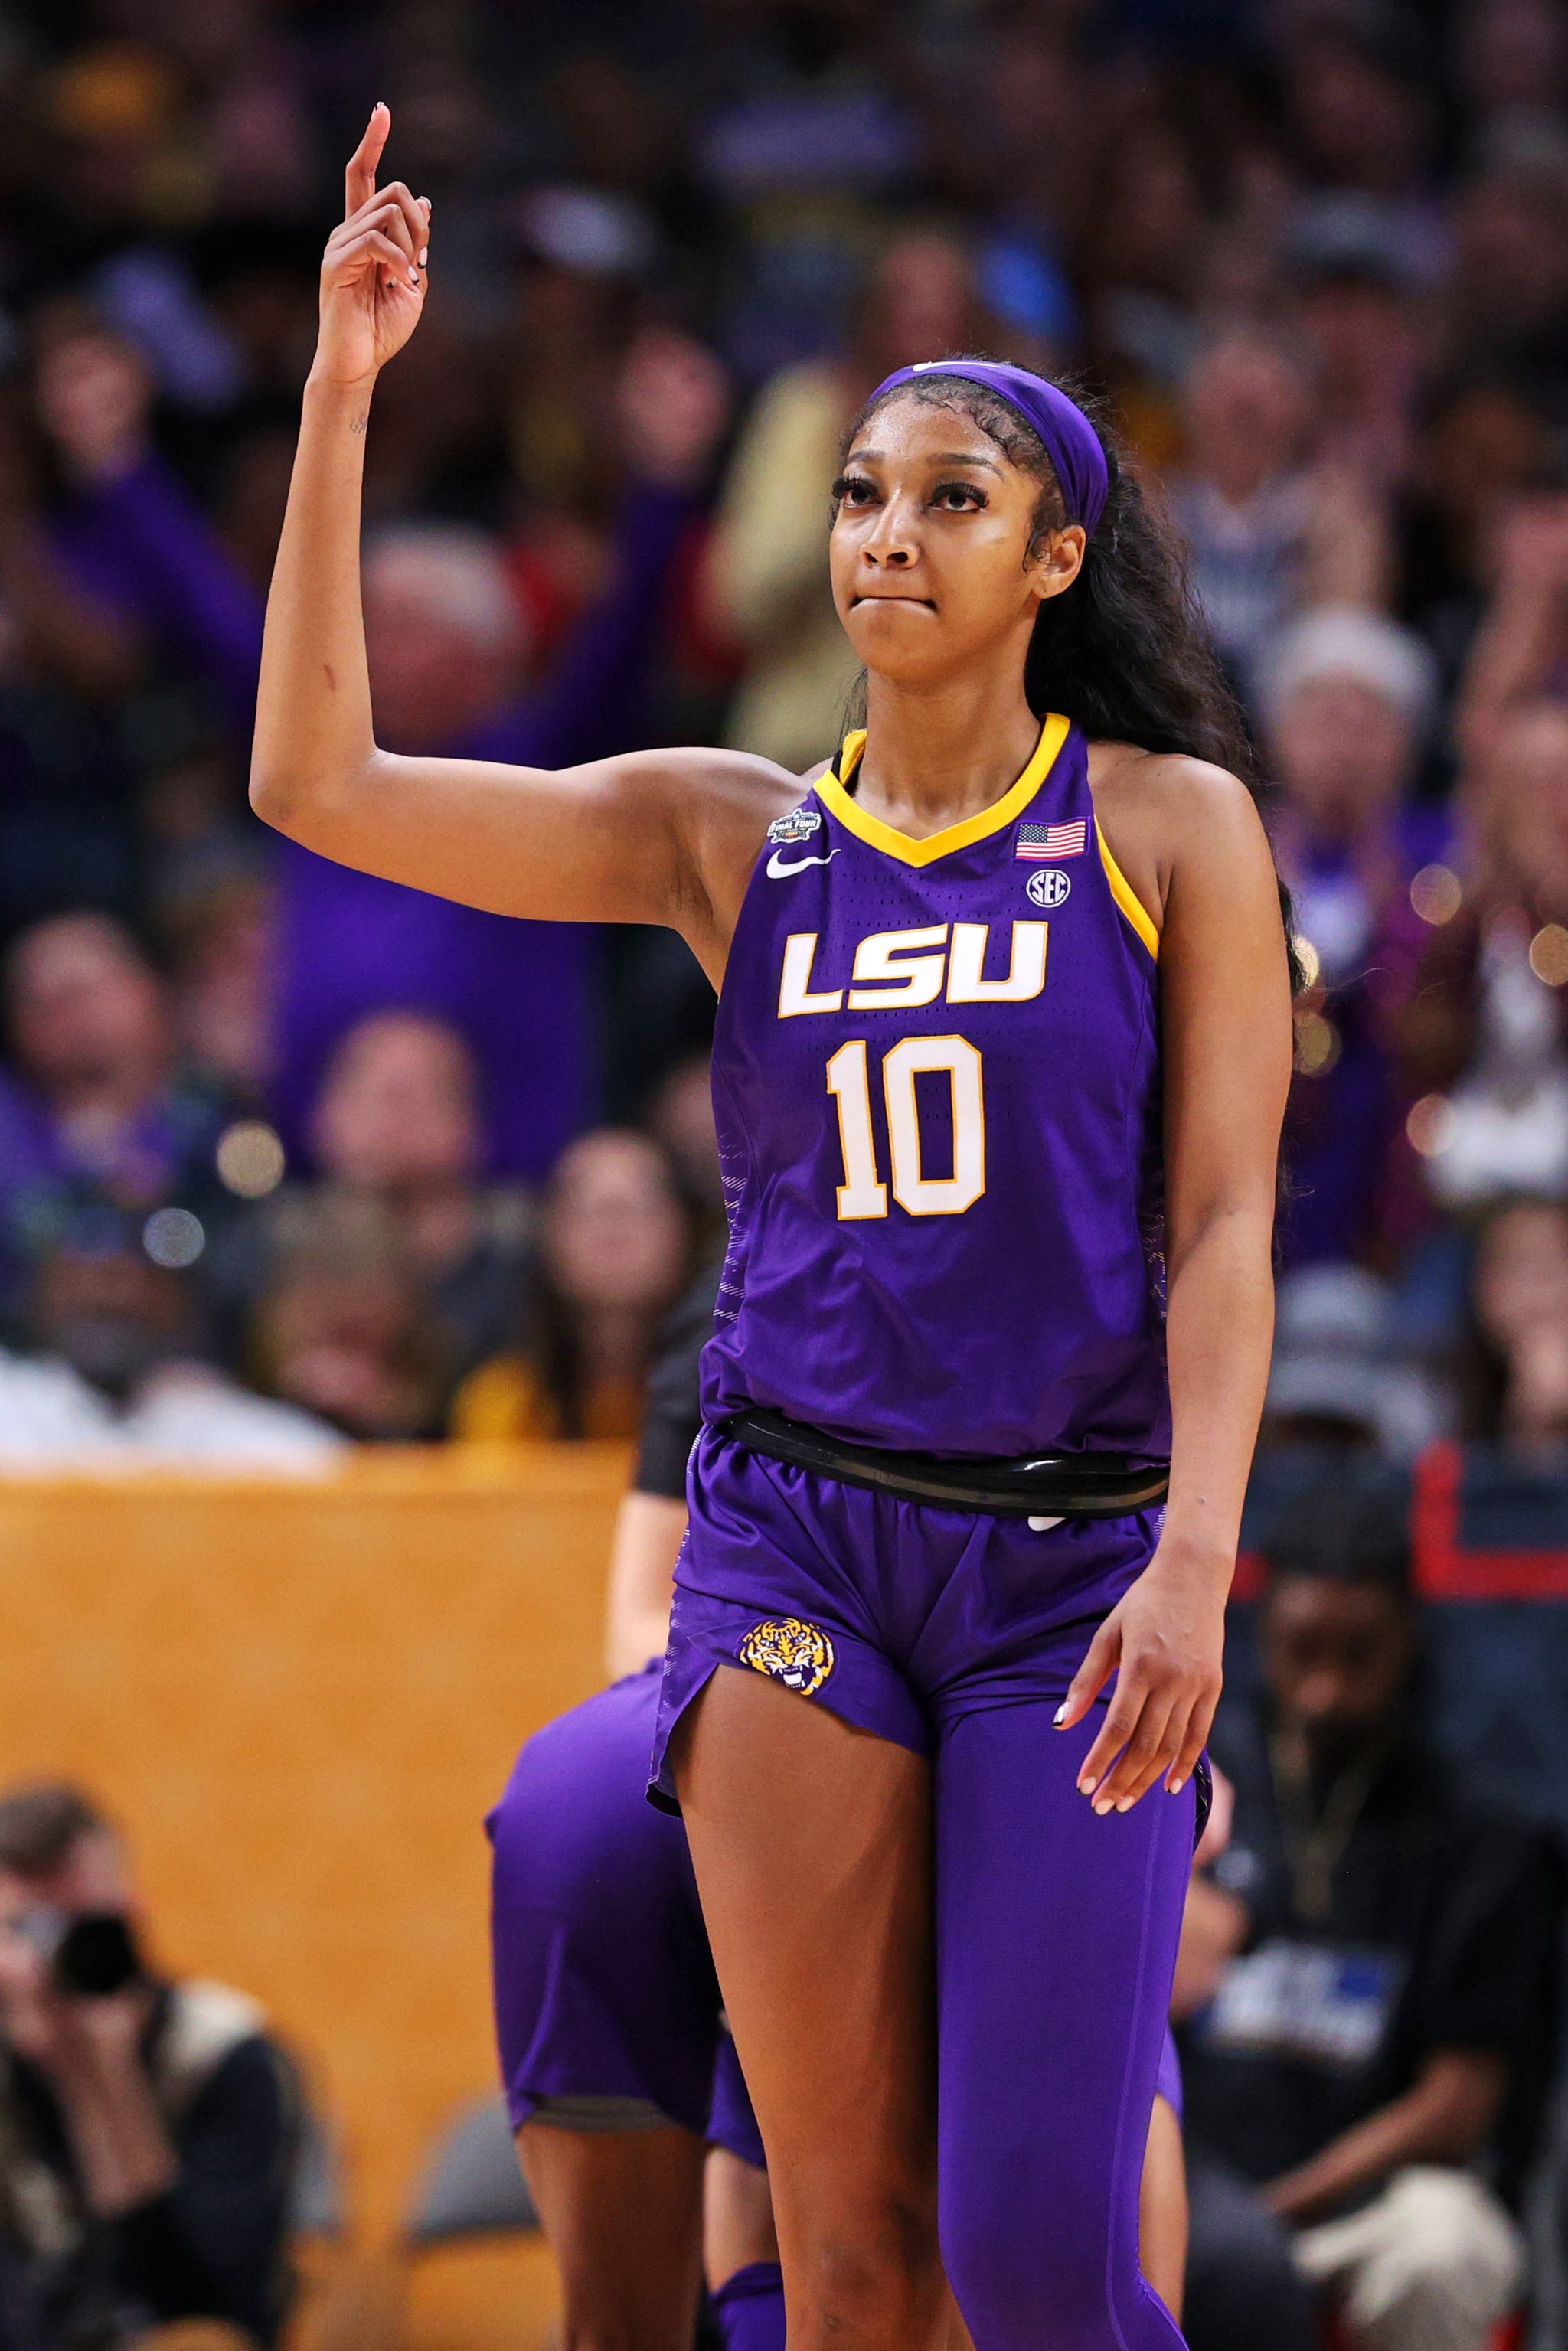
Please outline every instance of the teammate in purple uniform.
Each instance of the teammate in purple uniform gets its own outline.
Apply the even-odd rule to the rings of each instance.
[[[560,774],[379,752],[366,684],[357,567],[361,452],[375,375],[418,322],[429,207],[373,178],[391,119],[379,108],[348,172],[348,212],[323,264],[321,327],[269,606],[252,780],[256,806],[294,838],[341,862],[517,916],[670,923],[722,987],[715,1072],[734,1232],[674,1614],[653,1778],[684,1812],[719,1980],[768,2150],[794,2351],[919,2351],[941,2339],[948,2278],[979,2351],[1172,2351],[1180,2331],[1137,2267],[1137,2193],[1194,1826],[1193,1778],[1219,1687],[1223,1609],[1269,1354],[1274,1164],[1291,1052],[1288,959],[1269,846],[1243,775],[1248,754],[1159,529],[1082,409],[1037,376],[987,361],[937,360],[880,386],[852,434],[829,546],[835,600],[869,674],[867,721],[813,789],[743,753],[644,752]]]

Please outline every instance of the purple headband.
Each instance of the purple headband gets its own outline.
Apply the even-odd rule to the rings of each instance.
[[[1069,520],[1081,522],[1092,536],[1103,512],[1110,487],[1107,463],[1103,444],[1085,414],[1065,392],[1036,374],[1009,363],[961,359],[924,362],[896,370],[877,387],[869,406],[891,392],[929,374],[961,378],[990,390],[1022,415],[1041,439],[1061,491]]]

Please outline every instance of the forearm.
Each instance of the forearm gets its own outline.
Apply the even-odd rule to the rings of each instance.
[[[1307,2221],[1406,2165],[1417,2162],[1460,2163],[1469,2159],[1484,2143],[1500,2097],[1501,2068],[1496,2060],[1457,2053],[1433,2064],[1411,2090],[1338,2137],[1310,2160],[1279,2179],[1264,2191],[1268,2203],[1283,2219]]]
[[[307,384],[288,501],[267,608],[252,765],[252,800],[260,814],[288,831],[313,803],[325,802],[363,779],[375,750],[361,596],[360,544],[364,444],[373,379],[342,384],[313,375]]]
[[[96,2064],[79,2068],[60,2085],[61,2102],[72,2150],[89,2207],[98,2218],[113,2220],[166,2192],[177,2176],[176,2158],[148,2080],[138,2061],[122,2067]]]
[[[1271,1215],[1260,1207],[1233,1206],[1211,1210],[1172,1255],[1168,1290],[1167,1347],[1173,1430],[1170,1488],[1162,1550],[1198,1564],[1228,1589],[1249,1469],[1267,1384],[1272,1337]]]
[[[624,1496],[618,1517],[612,1557],[606,1635],[606,1666],[612,1677],[636,1672],[666,1647],[674,1566],[687,1522],[685,1501],[666,1495],[632,1489]]]
[[[1471,754],[1485,751],[1488,733],[1509,706],[1543,690],[1553,663],[1562,650],[1563,633],[1557,594],[1531,584],[1505,588],[1479,630],[1459,695],[1456,726],[1463,747]]]

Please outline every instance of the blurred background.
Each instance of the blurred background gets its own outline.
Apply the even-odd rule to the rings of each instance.
[[[371,99],[392,107],[386,170],[433,200],[432,276],[423,324],[379,386],[368,447],[365,611],[380,739],[557,766],[648,743],[730,741],[801,768],[835,746],[852,676],[825,584],[826,500],[841,434],[865,392],[896,364],[967,348],[1075,375],[1099,391],[1189,545],[1193,582],[1256,735],[1309,962],[1288,1134],[1279,1343],[1249,1527],[1332,1450],[1408,1492],[1441,1734],[1479,1786],[1535,1821],[1568,1826],[1568,8],[1551,0],[5,0],[0,58],[0,1771],[85,1774],[137,1834],[171,1947],[261,1993],[317,2074],[339,2143],[323,2235],[361,2248],[400,2227],[421,2150],[457,2095],[487,2085],[480,1816],[520,1736],[593,1686],[608,1529],[654,1333],[723,1229],[706,1080],[711,997],[673,935],[507,923],[344,872],[267,833],[244,799],[261,617],[314,331],[317,260]],[[420,2342],[480,2341],[455,2284],[410,2320]]]

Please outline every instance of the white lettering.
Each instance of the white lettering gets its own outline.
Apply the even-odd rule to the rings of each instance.
[[[873,935],[862,940],[855,956],[849,1005],[853,1010],[874,1009],[893,1005],[907,1009],[934,1002],[942,991],[948,926],[945,925]],[[921,948],[936,948],[936,954],[916,954]],[[895,956],[911,959],[894,962]]]
[[[1012,925],[1010,967],[1005,980],[982,977],[989,925],[959,922],[953,925],[946,992],[947,1003],[1019,1003],[1032,999],[1042,992],[1046,972],[1048,925],[1045,922],[1015,921]]]
[[[779,1018],[836,1012],[842,1008],[845,995],[842,988],[812,993],[810,986],[819,934],[813,933],[789,935],[785,944],[779,1008]]]

